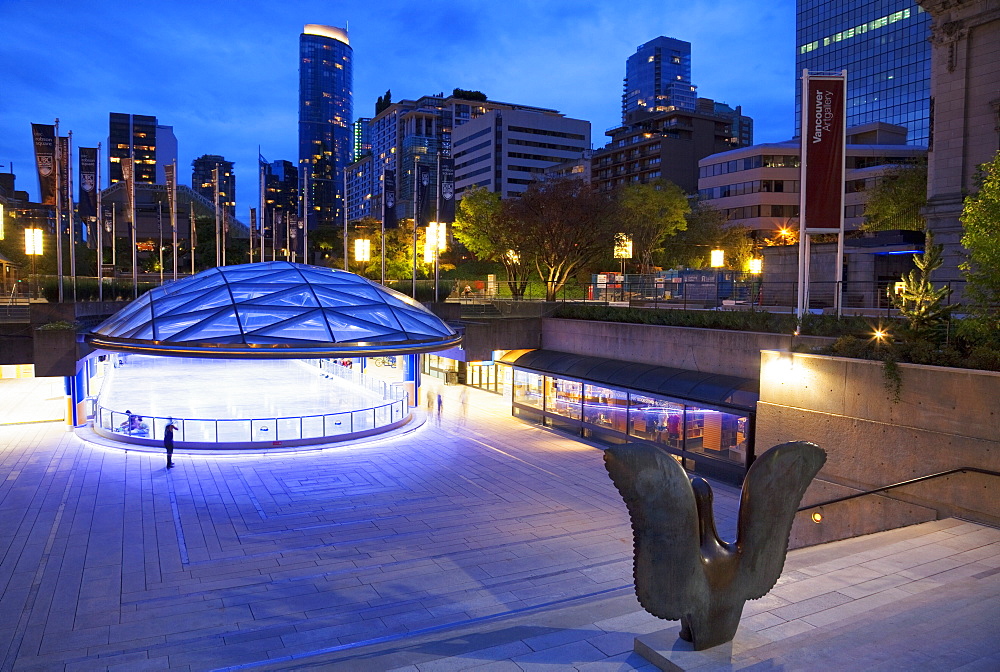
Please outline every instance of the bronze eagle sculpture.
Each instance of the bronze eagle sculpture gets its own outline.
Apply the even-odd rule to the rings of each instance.
[[[792,523],[803,494],[826,460],[826,452],[811,442],[790,442],[770,448],[753,462],[744,481],[738,517],[737,536],[734,542],[724,541],[717,535],[713,512],[711,486],[701,477],[690,477],[676,459],[652,445],[630,444],[608,448],[604,455],[606,468],[629,510],[634,537],[634,574],[636,595],[643,609],[660,618],[681,621],[680,637],[692,643],[694,650],[703,650],[733,640],[746,600],[763,598],[777,582],[784,564]]]

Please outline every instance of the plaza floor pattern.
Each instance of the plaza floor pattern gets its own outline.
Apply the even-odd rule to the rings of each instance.
[[[82,440],[59,423],[27,422],[0,426],[0,670],[409,670],[630,670],[655,668],[632,651],[635,638],[671,625],[642,612],[632,592],[631,532],[624,506],[605,473],[599,449],[515,420],[502,398],[479,391],[442,387],[445,413],[408,432],[320,451],[235,456],[175,455],[176,468],[167,472],[163,454],[108,448]],[[965,603],[965,615],[993,634],[993,648],[958,628],[949,629],[949,649],[966,651],[943,670],[974,664],[1000,666],[996,632],[1000,539],[998,531],[951,520],[923,532],[899,530],[882,545],[873,537],[793,552],[779,586],[766,599],[748,604],[743,625],[770,645],[748,664],[757,669],[808,669],[809,634],[845,637],[848,644],[869,638],[875,652],[880,634],[869,626],[852,630],[844,626],[890,608],[897,649],[907,644],[899,609],[917,599],[924,608],[938,586],[977,594],[983,606]],[[716,484],[716,510],[721,534],[733,533],[738,491]],[[848,667],[831,653],[826,669],[866,669],[864,663]],[[912,625],[926,642],[925,620]],[[920,661],[938,664],[932,650]]]

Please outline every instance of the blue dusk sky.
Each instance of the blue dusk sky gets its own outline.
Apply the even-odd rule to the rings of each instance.
[[[190,161],[203,154],[220,154],[236,163],[238,215],[244,222],[257,199],[256,148],[268,159],[297,160],[298,40],[305,23],[348,26],[354,54],[354,117],[372,116],[376,98],[391,88],[393,101],[462,88],[482,91],[494,100],[545,107],[591,122],[593,146],[605,145],[605,131],[619,123],[625,60],[641,44],[662,34],[692,43],[692,80],[701,96],[737,106],[755,120],[755,142],[780,141],[792,136],[795,76],[794,55],[795,2],[787,0],[762,3],[749,0],[551,0],[378,2],[354,0],[199,0],[0,0],[0,166],[17,174],[17,187],[38,198],[29,123],[50,123],[58,116],[62,135],[73,130],[75,146],[106,145],[109,112],[155,115],[161,124],[173,126],[177,139],[180,183],[190,183]]]

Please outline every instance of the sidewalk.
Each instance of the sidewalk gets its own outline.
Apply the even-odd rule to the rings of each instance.
[[[405,435],[314,452],[237,456],[175,455],[176,468],[167,472],[163,455],[86,445],[59,422],[0,426],[0,670],[262,670],[295,669],[374,670],[617,670],[654,669],[632,651],[635,638],[672,626],[641,611],[632,592],[632,539],[626,510],[603,467],[601,450],[513,419],[507,403],[495,395],[468,388],[469,411],[463,420],[457,387],[441,387],[445,410],[439,427],[433,420]],[[816,631],[838,632],[867,613],[843,608],[856,600],[875,615],[887,608],[897,649],[964,651],[947,669],[998,661],[997,631],[998,531],[941,520],[933,531],[894,531],[887,542],[871,537],[793,552],[775,595],[747,605],[743,624],[779,647],[792,643],[786,669],[807,669],[795,655],[809,649],[811,634],[779,626],[812,617]],[[715,500],[720,534],[733,534],[738,491],[717,484]],[[964,611],[933,601],[939,584],[983,596]],[[859,650],[883,650],[879,631],[867,623],[847,635]],[[951,627],[940,647],[932,636],[938,622],[956,614],[979,619],[974,628]],[[900,620],[898,608],[918,597],[925,621]],[[854,553],[873,553],[863,571],[854,568]],[[906,584],[925,588],[911,593],[898,581],[901,571],[913,573]],[[816,577],[845,576],[852,580],[829,585]],[[853,666],[827,669],[872,669],[860,658]],[[809,603],[800,613],[780,608]]]

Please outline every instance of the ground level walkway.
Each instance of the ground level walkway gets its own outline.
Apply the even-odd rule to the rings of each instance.
[[[632,592],[631,533],[626,510],[604,470],[599,449],[510,418],[509,406],[489,392],[442,386],[443,413],[413,431],[324,451],[234,456],[175,455],[176,468],[167,472],[163,455],[86,443],[56,422],[0,423],[0,670],[410,670],[653,670],[633,649],[635,640],[674,625],[643,613]],[[1000,665],[1000,530],[949,520],[791,553],[779,585],[764,599],[747,604],[733,664],[740,669],[999,669]],[[715,485],[720,533],[732,534],[738,493],[727,485]],[[0,397],[21,398],[8,383],[0,379]]]

